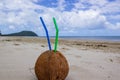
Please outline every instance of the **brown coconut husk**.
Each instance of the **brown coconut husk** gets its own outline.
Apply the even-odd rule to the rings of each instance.
[[[39,80],[65,80],[65,79],[68,74],[69,70],[69,66],[67,61],[65,57],[58,51],[57,52],[51,51],[48,50],[48,51],[43,52],[38,58],[35,65],[35,73],[38,79]]]

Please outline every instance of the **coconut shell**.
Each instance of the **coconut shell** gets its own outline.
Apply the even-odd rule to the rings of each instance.
[[[35,73],[38,79],[39,80],[65,80],[65,79],[68,74],[69,70],[69,66],[67,61],[65,57],[58,51],[56,52],[48,50],[48,51],[43,52],[38,58],[35,65]]]

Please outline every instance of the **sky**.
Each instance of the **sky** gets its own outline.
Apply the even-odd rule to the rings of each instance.
[[[36,33],[40,36],[44,36],[46,35],[43,27],[39,18],[40,17],[42,17],[48,29],[49,35],[51,36],[55,36],[55,29],[53,21],[53,19],[51,18],[55,17],[59,28],[59,36],[120,36],[120,0],[0,0],[0,32],[1,30],[2,34],[6,34],[23,31],[24,30],[30,31],[34,31]]]

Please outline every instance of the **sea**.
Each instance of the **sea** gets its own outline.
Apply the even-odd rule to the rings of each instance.
[[[115,41],[120,42],[120,36],[59,36],[59,38],[64,39],[73,39],[77,40],[75,39],[82,40],[98,40],[111,41]],[[55,36],[51,36],[50,38],[55,38]]]

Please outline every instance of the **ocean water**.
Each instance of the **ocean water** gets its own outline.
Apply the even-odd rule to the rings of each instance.
[[[112,41],[116,41],[120,42],[120,36],[59,36],[59,38],[68,39],[77,39],[90,40],[101,40]],[[52,36],[51,38],[56,38]]]

